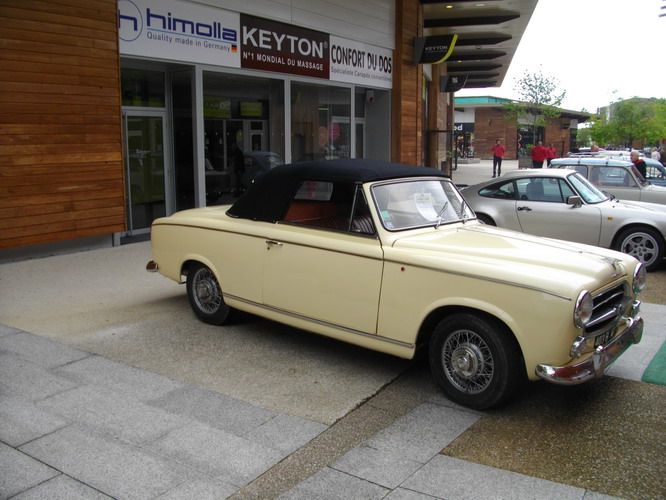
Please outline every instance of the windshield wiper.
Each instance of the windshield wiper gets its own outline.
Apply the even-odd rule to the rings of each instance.
[[[436,230],[442,224],[443,220],[442,216],[444,212],[448,207],[450,202],[446,201],[441,210],[438,212],[437,217],[437,222],[435,226]]]

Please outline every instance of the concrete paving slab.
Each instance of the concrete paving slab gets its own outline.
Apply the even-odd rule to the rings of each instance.
[[[46,499],[51,500],[107,500],[112,498],[69,477],[61,474],[30,489],[12,498],[12,500],[42,500]]]
[[[429,403],[424,403],[366,441],[365,445],[373,448],[391,453],[424,464],[465,431],[480,418],[478,414]]]
[[[239,487],[244,486],[284,458],[285,454],[262,445],[254,443],[226,432],[198,423],[191,423],[175,430],[148,446],[153,452],[177,462]]]
[[[288,455],[296,451],[330,427],[308,420],[284,414],[279,414],[250,433],[246,434],[246,437],[253,442],[264,445]]]
[[[199,421],[215,428],[240,436],[246,435],[278,415],[277,413],[243,401],[212,391],[190,386],[184,386],[168,393],[161,397],[148,401],[152,406]]]
[[[532,500],[540,498],[570,500],[583,498],[585,490],[580,489],[565,485],[531,477],[500,469],[438,455],[402,484],[402,488],[411,490],[438,498],[445,498],[449,500],[485,498],[515,500]]]
[[[159,496],[159,500],[181,500],[185,499],[208,500],[218,500],[227,498],[234,494],[238,489],[234,486],[217,479],[207,478],[203,479],[185,482],[173,489],[163,495]]]
[[[0,354],[0,393],[18,396],[34,401],[74,388],[79,385],[62,377],[55,376],[49,371],[20,357],[8,354]]]
[[[21,397],[8,395],[0,393],[0,441],[16,447],[69,425],[68,421],[46,410],[39,408],[36,404]]]
[[[0,498],[9,498],[21,492],[59,475],[60,472],[28,456],[5,444],[0,442],[0,480]]]
[[[366,445],[362,445],[352,450],[331,464],[330,468],[391,489],[396,488],[423,466],[423,463],[407,459],[394,453],[377,450]]]
[[[13,335],[21,332],[21,330],[2,324],[0,324],[0,338],[1,338],[8,335]]]
[[[97,430],[111,437],[139,445],[154,441],[171,430],[186,424],[186,420],[175,415],[102,387],[96,386],[83,386],[58,394],[54,395],[36,403],[38,407],[69,420]]]
[[[202,477],[190,468],[158,455],[149,453],[134,446],[94,431],[78,424],[74,424],[22,446],[18,450],[112,497],[130,499],[142,499],[155,497],[168,491],[186,481]]]
[[[7,335],[0,338],[0,352],[5,352],[13,354],[45,368],[52,368],[60,366],[89,357],[89,353],[68,346],[60,342],[46,341],[35,336],[24,332],[18,332],[13,335]]]
[[[380,486],[347,474],[329,468],[325,468],[309,478],[288,492],[278,497],[282,500],[308,500],[317,499],[338,500],[361,499],[382,499],[391,491]]]
[[[54,370],[54,373],[62,377],[66,377],[80,384],[91,384],[107,388],[119,394],[141,401],[152,400],[179,388],[183,387],[183,383],[169,379],[147,371],[139,369],[98,356],[92,356]]]

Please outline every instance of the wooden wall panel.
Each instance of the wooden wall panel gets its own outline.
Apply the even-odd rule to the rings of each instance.
[[[391,157],[393,161],[416,165],[421,164],[422,135],[423,131],[422,88],[422,68],[413,63],[413,41],[415,37],[420,36],[422,23],[421,5],[418,0],[396,0],[396,50],[394,54],[394,71],[392,97],[392,146]]]
[[[3,0],[0,4],[0,249],[108,234],[125,230],[124,191],[120,108],[120,82],[117,25],[117,0]]]

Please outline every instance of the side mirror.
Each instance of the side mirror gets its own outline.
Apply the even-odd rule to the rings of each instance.
[[[579,196],[569,196],[566,201],[567,205],[571,205],[575,208],[579,208],[583,205],[583,201],[581,197]]]

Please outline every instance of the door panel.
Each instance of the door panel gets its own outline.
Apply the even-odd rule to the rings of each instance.
[[[144,115],[127,113],[124,118],[126,145],[126,174],[128,214],[128,226],[130,234],[149,228],[154,219],[167,215],[167,208],[164,137],[164,117],[159,115]]]
[[[601,215],[600,210],[592,206],[584,205],[578,208],[563,203],[531,201],[517,201],[516,206],[516,212],[523,232],[535,235],[572,241],[594,245],[598,245],[601,228]]]
[[[314,228],[278,225],[284,229],[275,232],[272,244],[268,244],[267,256],[264,271],[264,303],[268,305],[307,317],[368,333],[376,333],[377,314],[383,266],[381,247],[377,239],[349,234],[340,234],[332,237],[330,231]]]

